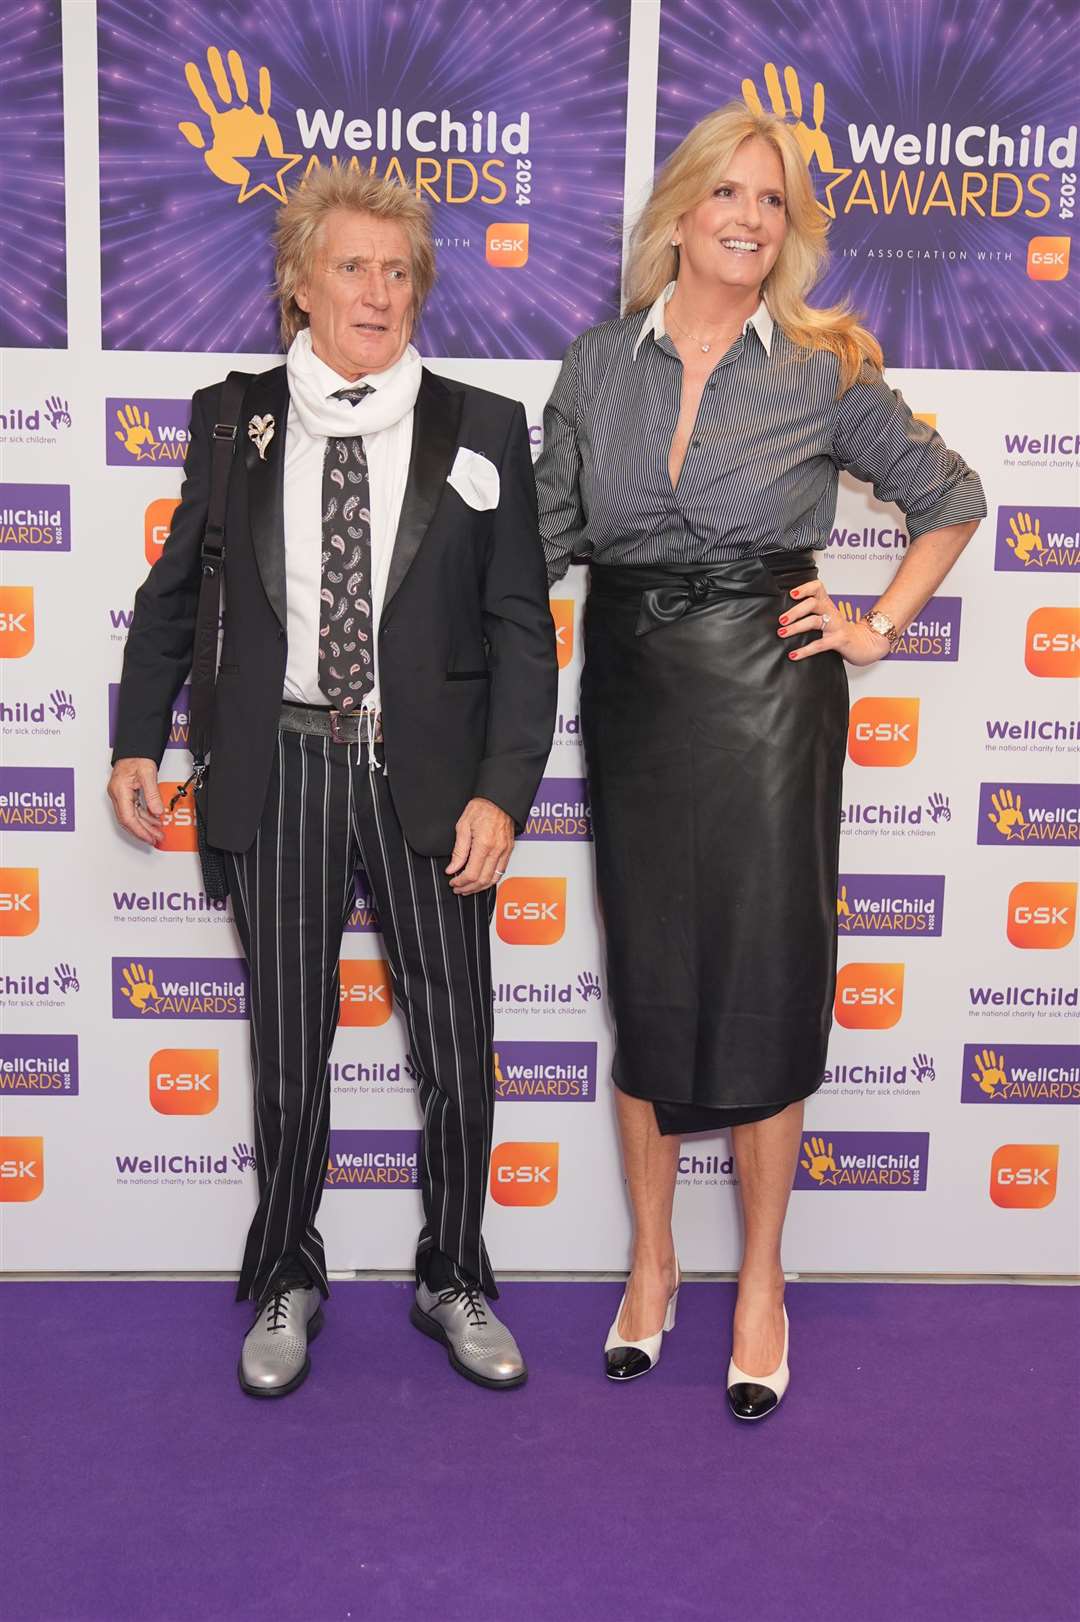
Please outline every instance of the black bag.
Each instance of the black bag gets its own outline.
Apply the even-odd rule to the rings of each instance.
[[[218,418],[213,428],[208,509],[201,554],[201,583],[196,616],[191,677],[189,745],[192,756],[192,774],[170,801],[169,810],[191,790],[195,812],[197,839],[205,892],[210,899],[225,900],[228,895],[226,856],[207,841],[204,803],[216,681],[224,549],[224,532],[229,480],[241,405],[252,374],[233,371],[228,374],[222,392]]]

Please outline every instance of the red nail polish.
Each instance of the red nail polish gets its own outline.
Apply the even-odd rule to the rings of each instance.
[[[785,625],[788,620],[788,616],[783,614],[780,618],[780,624]]]
[[[794,649],[788,653],[787,657],[791,660],[794,660],[798,658],[798,654]]]
[[[799,594],[798,589],[793,589],[790,594],[794,598],[798,598]]]

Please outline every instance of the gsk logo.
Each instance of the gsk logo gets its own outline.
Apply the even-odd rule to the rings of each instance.
[[[25,656],[33,648],[35,639],[34,592],[32,587],[0,586],[0,658],[17,658]]]
[[[1030,673],[1039,677],[1064,678],[1080,676],[1080,607],[1042,607],[1032,613],[1027,622],[1025,646],[1025,665]]]
[[[858,700],[852,707],[849,721],[848,750],[852,762],[865,766],[899,767],[909,764],[915,757],[918,745],[920,699],[916,698],[867,697]]]
[[[17,937],[29,935],[37,930],[40,919],[39,872],[38,868],[24,868],[0,867],[0,935]]]
[[[152,567],[157,561],[161,554],[170,529],[173,516],[179,504],[178,498],[158,498],[147,505],[144,516],[144,545],[146,560]]]
[[[1074,937],[1076,920],[1077,882],[1028,881],[1014,886],[1009,897],[1007,923],[1007,938],[1014,946],[1027,949],[1059,949],[1069,944]]]
[[[0,1136],[0,1201],[15,1203],[36,1200],[44,1189],[44,1141],[42,1137]]]
[[[380,1026],[388,1021],[392,1011],[392,993],[388,965],[383,959],[369,960],[340,960],[340,1023],[345,1026]]]
[[[1031,279],[1047,281],[1064,279],[1068,273],[1070,260],[1071,238],[1067,236],[1037,236],[1029,242],[1027,260],[1027,274]]]
[[[507,878],[499,889],[496,914],[496,927],[499,938],[511,945],[551,945],[563,937],[566,919],[566,877]]]
[[[574,599],[550,599],[550,607],[555,626],[557,658],[559,670],[566,668],[571,661],[573,653],[574,631]]]
[[[195,808],[191,789],[169,810],[170,803],[183,785],[181,781],[161,781],[159,787],[165,808],[162,819],[163,837],[158,850],[176,852],[180,851],[193,852],[197,849],[197,832]]]
[[[520,268],[526,264],[529,256],[529,223],[514,223],[512,224],[489,224],[486,234],[486,258],[488,263],[499,268]]]
[[[526,1143],[522,1142],[507,1142],[496,1146],[491,1156],[491,1190],[494,1200],[501,1205],[538,1207],[552,1203],[556,1197],[558,1186],[559,1143],[555,1142]]]
[[[1007,1209],[1025,1208],[1038,1209],[1048,1207],[1056,1197],[1059,1159],[1059,1145],[1025,1144],[1007,1144],[999,1147],[992,1156],[989,1193],[994,1204]]]
[[[884,1029],[897,1025],[902,1013],[905,968],[903,963],[850,963],[840,969],[837,976],[835,1003],[835,1016],[839,1025],[853,1029]]]
[[[149,1097],[152,1108],[165,1115],[207,1115],[216,1108],[219,1100],[219,1049],[162,1049],[152,1055],[149,1064]]]

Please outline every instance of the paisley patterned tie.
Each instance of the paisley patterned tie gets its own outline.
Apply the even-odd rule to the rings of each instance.
[[[322,491],[322,567],[318,661],[319,687],[333,707],[344,712],[358,709],[373,685],[371,579],[371,533],[370,488],[367,459],[361,435],[328,438],[325,450]],[[365,385],[339,391],[333,396],[354,404],[372,390]]]

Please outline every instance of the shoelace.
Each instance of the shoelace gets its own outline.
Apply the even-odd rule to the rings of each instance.
[[[482,1292],[478,1286],[462,1286],[445,1289],[439,1296],[440,1303],[446,1303],[460,1297],[463,1301],[467,1317],[474,1327],[484,1327],[487,1320],[485,1300]]]
[[[274,1293],[266,1306],[266,1330],[271,1333],[280,1331],[286,1327],[287,1321],[288,1300],[292,1292],[290,1287]]]

